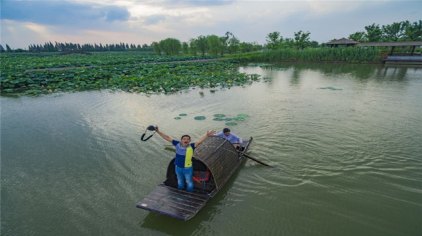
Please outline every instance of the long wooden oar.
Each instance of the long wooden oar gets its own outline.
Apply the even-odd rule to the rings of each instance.
[[[257,160],[257,159],[252,157],[247,154],[243,153],[241,153],[239,154],[245,156],[245,157],[250,159],[256,162],[265,166],[271,167],[273,167],[261,161]],[[165,150],[175,152],[175,148],[172,147],[174,146],[166,145],[165,149],[164,147]]]
[[[271,166],[267,164],[252,157],[244,153],[240,154],[256,162],[265,166],[271,167]]]

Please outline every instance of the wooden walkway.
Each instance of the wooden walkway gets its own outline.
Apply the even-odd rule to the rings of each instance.
[[[361,43],[357,45],[360,47],[392,47],[387,57],[383,60],[385,64],[391,64],[414,65],[422,65],[422,55],[419,53],[415,53],[416,47],[422,47],[422,41],[410,41],[406,42],[375,42]],[[405,53],[395,54],[394,51],[398,47],[406,47],[411,48],[410,52]]]

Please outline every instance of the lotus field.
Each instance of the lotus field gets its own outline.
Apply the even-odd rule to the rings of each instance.
[[[103,52],[88,54],[70,54],[66,55],[60,54],[0,54],[1,64],[0,86],[2,95],[16,96],[21,95],[36,95],[60,92],[68,92],[89,90],[106,89],[145,93],[171,93],[187,89],[192,87],[209,88],[238,86],[259,80],[259,76],[255,74],[245,74],[238,71],[238,63],[233,60],[223,60],[211,57],[181,56],[173,57],[134,52]]]

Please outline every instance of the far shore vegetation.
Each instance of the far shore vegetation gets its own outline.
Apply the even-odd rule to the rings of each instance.
[[[388,53],[390,48],[345,46],[332,47],[311,40],[310,32],[299,31],[294,33],[294,38],[285,38],[278,32],[271,32],[266,37],[266,44],[242,42],[230,32],[220,36],[215,35],[199,36],[186,43],[172,37],[150,44],[138,45],[125,43],[113,44],[88,44],[48,42],[41,45],[33,44],[26,49],[11,49],[6,43],[5,48],[0,44],[1,73],[0,78],[0,95],[32,95],[100,89],[107,89],[146,93],[171,93],[195,87],[204,88],[227,87],[243,85],[260,79],[259,75],[239,73],[238,68],[240,63],[255,62],[259,63],[296,62],[329,63],[333,62],[352,63],[380,63]],[[374,24],[365,27],[365,31],[357,32],[349,35],[348,39],[358,42],[383,42],[422,41],[422,20],[415,22],[404,21],[382,26]],[[408,48],[400,48],[397,52],[407,52]],[[421,48],[417,48],[415,53],[421,53]]]

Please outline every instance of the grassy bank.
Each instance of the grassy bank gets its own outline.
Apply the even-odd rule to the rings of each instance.
[[[355,63],[381,63],[383,54],[380,50],[372,48],[348,47],[343,48],[307,48],[303,50],[289,49],[269,50],[265,51],[234,55],[228,57],[245,62],[266,62],[270,63],[285,62],[297,62],[328,63],[332,62]]]

